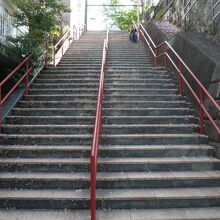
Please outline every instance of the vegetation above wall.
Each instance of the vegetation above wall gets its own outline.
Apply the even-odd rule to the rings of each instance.
[[[120,7],[118,6],[120,1],[118,0],[109,0],[108,3],[110,6],[111,7],[108,6],[104,8],[104,15],[106,16],[107,20],[109,20],[119,27],[122,30],[129,30],[130,26],[133,25],[133,21],[137,21],[137,7],[135,6],[132,8],[128,9],[125,7]],[[144,14],[150,13],[154,8],[154,6],[148,6],[146,7],[140,6],[140,8],[144,9]],[[141,14],[140,20],[144,19],[142,18],[143,14],[141,11],[140,15]],[[137,1],[135,0],[131,1],[135,4],[137,4]]]
[[[21,27],[27,27],[28,32],[22,36],[14,38],[10,37],[8,39],[12,46],[9,49],[8,53],[14,53],[22,57],[24,57],[31,53],[32,53],[34,57],[38,56],[41,51],[41,47],[40,46],[44,43],[46,38],[52,43],[54,36],[59,35],[61,28],[61,24],[62,22],[59,15],[63,12],[67,12],[69,11],[65,5],[56,0],[25,0],[27,1],[19,0],[11,0],[16,6],[18,8],[17,12],[12,15],[15,19],[15,24],[18,28]]]

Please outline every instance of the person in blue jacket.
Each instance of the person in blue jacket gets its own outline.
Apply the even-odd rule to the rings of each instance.
[[[137,30],[133,25],[130,30],[130,34],[129,38],[133,43],[137,43]]]

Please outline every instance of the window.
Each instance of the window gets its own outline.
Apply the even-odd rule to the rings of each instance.
[[[0,6],[0,36],[1,38],[5,38],[7,36],[12,35],[13,29],[12,23],[12,19],[7,9],[4,8]]]

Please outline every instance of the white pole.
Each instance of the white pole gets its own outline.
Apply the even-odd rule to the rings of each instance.
[[[140,7],[140,2],[139,1],[141,0],[137,0],[137,24],[139,28],[140,24],[140,12],[139,5]]]

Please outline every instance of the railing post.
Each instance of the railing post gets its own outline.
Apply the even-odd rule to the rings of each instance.
[[[48,62],[48,43],[46,39],[45,46],[45,50],[46,48],[44,59],[44,63],[46,68],[47,68]]]
[[[91,220],[95,220],[96,218],[96,181],[95,172],[96,174],[95,165],[96,165],[94,159],[94,157],[91,157],[91,161],[90,162],[91,166],[90,170],[91,168],[91,204],[90,202],[91,210]]]
[[[62,45],[62,58],[64,54],[64,47]]]
[[[29,85],[28,78],[29,74],[27,74],[25,81],[25,94],[28,95]],[[26,71],[28,71],[29,67],[29,60],[27,60],[26,67]]]
[[[182,95],[182,93],[183,87],[182,89],[183,85],[183,81],[181,76],[182,72],[182,66],[183,68],[182,63],[183,62],[179,61],[179,68],[178,83],[179,83],[178,90],[179,95],[183,96]]]
[[[200,99],[200,133],[203,134],[205,133],[204,126],[204,112],[203,108],[204,100],[204,96],[203,89],[200,87],[199,91],[200,95],[199,93]]]
[[[165,48],[164,53],[164,65],[167,70],[167,54],[166,56],[167,50],[167,45],[165,43],[165,47],[164,50]]]
[[[157,48],[155,48],[155,66],[157,66],[158,62],[157,52]]]
[[[3,112],[2,99],[2,86],[0,86],[0,131],[1,133],[2,126]]]
[[[53,66],[56,66],[55,53],[55,47],[53,45],[53,53],[52,51],[53,55],[52,54],[53,57]]]
[[[151,46],[147,45],[147,48],[149,59],[151,59],[151,52],[150,47]]]

